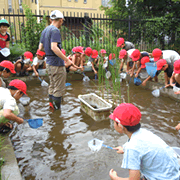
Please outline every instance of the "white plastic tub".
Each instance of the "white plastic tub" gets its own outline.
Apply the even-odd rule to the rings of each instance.
[[[110,114],[110,110],[112,109],[112,105],[94,93],[89,93],[91,94],[79,95],[78,97],[80,101],[81,105],[81,109],[86,113],[92,118],[96,121],[100,121],[107,120]]]

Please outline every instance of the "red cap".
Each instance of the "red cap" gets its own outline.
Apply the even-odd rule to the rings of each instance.
[[[109,56],[109,60],[116,58],[115,57],[115,53],[111,53]]]
[[[92,52],[92,49],[89,47],[88,46],[85,50],[85,53],[88,57],[91,56]]]
[[[152,54],[154,58],[154,61],[158,61],[159,60],[161,55],[162,55],[162,51],[159,49],[157,48],[153,50]]]
[[[31,52],[27,51],[24,53],[24,56],[28,59],[30,59],[30,61],[33,61],[33,54]]]
[[[128,52],[124,49],[122,49],[119,53],[119,58],[121,59],[125,58],[124,57],[127,53]]]
[[[100,53],[103,54],[101,53],[106,53],[106,50],[105,49],[101,49]]]
[[[92,50],[92,54],[91,57],[93,58],[97,58],[98,56],[98,51],[96,50]]]
[[[140,59],[140,55],[141,55],[140,51],[137,49],[135,49],[132,53],[130,57],[130,59],[131,57],[133,61],[136,61]]]
[[[38,49],[36,54],[41,56],[45,56],[45,52],[41,51]]]
[[[174,73],[176,74],[180,74],[180,58],[178,61],[177,59],[174,63]]]
[[[117,43],[117,47],[120,47],[124,42],[124,38],[118,38]]]
[[[127,103],[123,103],[121,104],[117,107],[115,109],[111,115],[109,116],[110,118],[118,123],[119,123],[125,126],[133,126],[137,125],[140,121],[141,117],[141,113],[139,109],[135,106],[133,104]]]
[[[150,62],[150,58],[147,56],[146,56],[142,58],[141,61],[141,68],[145,68],[146,67],[145,63]]]
[[[66,51],[63,49],[61,49],[61,52],[65,55],[66,55]]]
[[[16,73],[15,68],[13,63],[7,60],[5,60],[1,62],[0,65],[1,66],[10,70],[11,73]]]
[[[24,94],[28,95],[26,93],[27,90],[27,87],[25,83],[21,80],[17,79],[12,80],[9,84],[9,86],[13,86],[24,93]]]
[[[83,53],[83,48],[80,46],[79,46],[75,48],[75,52],[82,53]]]
[[[156,64],[157,64],[157,70],[161,70],[164,65],[167,64],[166,60],[165,59],[162,59],[158,60]]]

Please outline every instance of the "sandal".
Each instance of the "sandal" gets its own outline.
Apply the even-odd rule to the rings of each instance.
[[[0,127],[0,133],[7,133],[13,129],[13,125],[11,123],[8,123],[4,124],[4,125]]]

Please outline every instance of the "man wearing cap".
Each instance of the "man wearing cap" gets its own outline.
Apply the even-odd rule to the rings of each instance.
[[[127,51],[131,49],[134,49],[135,47],[133,43],[128,41],[124,41],[124,38],[118,38],[117,43],[117,47],[119,47],[125,49]]]
[[[54,109],[60,109],[61,105],[61,101],[62,97],[65,93],[66,85],[65,87],[66,80],[66,76],[65,61],[67,66],[68,66],[74,63],[68,59],[62,52],[61,49],[62,49],[61,44],[61,35],[59,29],[62,25],[64,20],[64,16],[59,10],[55,10],[51,12],[50,17],[51,21],[52,21],[50,25],[44,29],[41,35],[39,46],[39,49],[42,50],[44,49],[46,54],[47,60],[46,59],[47,69],[50,81],[49,90],[49,102],[50,108]]]
[[[0,87],[0,132],[4,133],[7,132],[12,129],[12,124],[8,123],[9,119],[10,120],[17,122],[19,124],[23,123],[23,119],[17,116],[19,114],[19,110],[17,104],[16,105],[16,100],[18,100],[25,94],[26,94],[27,87],[25,83],[23,81],[16,79],[10,82],[8,87],[7,89],[2,87]]]
[[[121,134],[126,134],[129,139],[121,148],[121,146],[114,148],[118,153],[123,154],[123,159],[121,167],[129,170],[129,178],[124,178],[118,177],[116,172],[112,168],[109,173],[111,180],[116,180],[127,179],[140,180],[141,174],[147,179],[170,180],[179,180],[179,168],[178,161],[173,149],[166,144],[162,139],[148,130],[141,128],[140,120],[141,118],[141,113],[137,107],[132,104],[128,103],[123,103],[118,106],[110,116],[110,118],[114,120],[114,126],[115,130]]]
[[[14,69],[14,64],[11,62],[7,60],[5,60],[1,62],[0,65],[0,75],[1,76],[3,76],[5,78],[9,78],[12,72],[14,75],[16,73]],[[6,84],[1,77],[0,78],[0,87],[6,87]]]

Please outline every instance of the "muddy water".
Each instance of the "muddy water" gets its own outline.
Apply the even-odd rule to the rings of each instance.
[[[33,80],[35,81],[28,82],[28,94],[31,98],[31,102],[29,106],[23,107],[20,103],[21,115],[24,118],[32,118],[43,117],[44,121],[43,126],[36,130],[30,128],[28,124],[26,123],[15,127],[15,129],[11,134],[11,138],[14,146],[15,152],[23,179],[28,180],[52,180],[86,180],[109,180],[108,172],[112,168],[117,171],[118,175],[124,177],[128,176],[128,171],[121,168],[122,155],[117,154],[115,151],[102,147],[100,151],[96,153],[92,153],[88,147],[87,141],[96,138],[103,140],[105,145],[106,144],[113,147],[124,144],[127,140],[127,136],[118,134],[113,128],[113,124],[111,120],[100,122],[96,122],[83,112],[80,109],[80,102],[78,98],[78,94],[85,94],[90,92],[94,92],[97,90],[92,82],[86,83],[82,81],[75,81],[71,82],[72,86],[68,87],[62,106],[62,111],[57,111],[52,114],[49,110],[47,92],[47,87],[41,87],[39,81]],[[142,111],[142,127],[149,129],[166,141],[171,146],[180,146],[180,138],[174,127],[180,119],[180,103],[170,99],[162,97],[156,98],[151,95],[151,91],[143,89],[134,85],[130,85],[130,102],[135,104]],[[122,93],[127,103],[127,87],[123,83]]]

